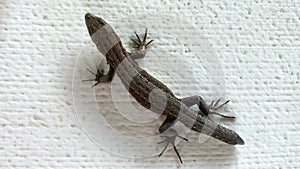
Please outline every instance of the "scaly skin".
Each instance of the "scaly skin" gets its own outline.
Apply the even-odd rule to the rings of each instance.
[[[185,126],[197,132],[200,132],[211,136],[226,143],[234,145],[239,144],[241,145],[245,143],[238,134],[233,131],[214,122],[209,119],[206,112],[196,111],[190,108],[180,99],[175,96],[168,87],[153,77],[144,70],[138,66],[136,62],[131,58],[123,47],[120,39],[114,31],[104,20],[89,13],[88,12],[85,16],[86,23],[90,36],[100,52],[105,56],[110,67],[110,78],[114,72],[117,74],[126,88],[135,99],[144,107],[151,110],[156,113],[162,113],[167,116],[181,121]],[[107,79],[112,79],[103,75],[102,79],[98,77],[97,82],[107,82]],[[148,98],[150,94],[156,98],[152,100]],[[160,91],[158,92],[152,92],[154,91]]]

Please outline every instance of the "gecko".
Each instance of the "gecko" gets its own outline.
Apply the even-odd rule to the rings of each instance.
[[[177,98],[167,86],[152,76],[139,66],[135,60],[145,57],[147,48],[154,40],[147,41],[147,29],[145,30],[144,37],[141,39],[135,31],[136,39],[131,39],[137,49],[137,53],[130,53],[124,48],[120,39],[112,27],[101,18],[89,13],[85,13],[85,23],[91,38],[100,53],[104,55],[109,66],[108,72],[104,74],[104,70],[97,69],[97,73],[94,73],[88,69],[88,71],[95,75],[95,79],[90,79],[96,82],[92,87],[96,86],[100,83],[106,83],[111,82],[115,74],[119,77],[122,83],[135,100],[144,107],[156,113],[159,113],[166,117],[158,130],[160,134],[170,130],[173,135],[167,136],[167,139],[161,142],[167,141],[167,145],[171,143],[181,163],[183,162],[174,144],[175,138],[178,137],[187,141],[188,140],[178,135],[176,131],[171,128],[177,121],[179,121],[192,130],[196,132],[203,133],[228,144],[235,145],[243,145],[244,143],[243,139],[234,131],[216,123],[207,116],[210,114],[216,114],[226,118],[235,118],[232,116],[227,116],[217,113],[217,110],[227,104],[229,100],[219,105],[220,99],[215,102],[213,100],[209,106],[201,96],[196,95],[184,98]],[[192,105],[197,105],[199,110],[191,109]],[[153,94],[154,99],[149,99],[149,94]],[[166,146],[159,155],[159,156],[163,153],[166,148]]]

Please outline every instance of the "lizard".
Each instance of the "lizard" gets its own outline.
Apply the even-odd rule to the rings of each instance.
[[[229,102],[229,100],[218,106],[220,100],[213,101],[208,106],[201,96],[196,95],[180,99],[174,95],[172,91],[164,84],[149,74],[136,63],[135,59],[143,58],[146,53],[146,49],[153,40],[146,42],[147,34],[147,28],[142,40],[136,32],[135,33],[137,39],[131,39],[139,50],[135,53],[130,53],[124,48],[120,39],[111,26],[105,22],[102,18],[96,16],[90,13],[85,13],[85,22],[90,36],[100,53],[104,55],[109,66],[108,72],[104,75],[104,70],[100,71],[98,68],[96,74],[89,70],[88,71],[95,75],[95,79],[90,79],[96,81],[92,88],[100,83],[106,83],[111,82],[115,74],[120,78],[123,84],[136,101],[146,108],[156,113],[161,113],[166,117],[165,119],[159,128],[159,133],[162,133],[168,130],[175,122],[179,121],[192,130],[201,133],[206,134],[228,144],[235,145],[243,145],[244,143],[243,139],[234,131],[212,121],[208,116],[208,114],[217,114],[223,117],[234,118],[234,117],[222,115],[216,112],[220,108]],[[168,137],[167,141],[172,143],[181,163],[183,163],[178,153],[174,144],[175,137],[179,137],[187,141],[188,140],[178,135],[174,129],[172,129],[173,135]],[[149,97],[150,93],[155,90],[160,91],[154,93],[155,99],[150,100]],[[195,110],[190,107],[196,104],[200,110]]]

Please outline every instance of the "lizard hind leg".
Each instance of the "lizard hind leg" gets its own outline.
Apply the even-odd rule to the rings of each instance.
[[[209,107],[210,113],[211,114],[215,114],[220,116],[224,118],[235,118],[235,116],[229,116],[218,113],[216,111],[227,104],[228,103],[231,101],[229,100],[226,101],[220,105],[217,104],[219,103],[221,99],[218,99],[214,104],[214,100],[212,101]]]
[[[178,137],[186,141],[187,141],[189,140],[177,134],[176,130],[175,130],[171,128],[166,131],[166,135],[163,135],[161,136],[166,138],[166,139],[160,142],[157,143],[159,144],[165,142],[167,142],[166,146],[163,148],[162,152],[158,155],[159,157],[163,154],[170,143],[172,144],[173,148],[177,155],[179,159],[181,164],[183,163],[180,155],[175,145],[175,141],[176,137]]]
[[[172,116],[168,115],[164,121],[159,128],[159,133],[162,133],[166,131],[175,124],[175,123],[177,119],[178,118],[176,118]]]
[[[195,95],[193,96],[187,97],[180,100],[187,106],[190,107],[194,105],[197,105],[200,111],[198,112],[201,113],[203,115],[208,116],[210,114],[215,114],[220,116],[224,118],[234,118],[236,117],[232,116],[223,115],[219,113],[217,113],[217,109],[218,110],[223,107],[228,103],[231,101],[229,100],[226,101],[220,105],[219,104],[221,99],[218,99],[216,102],[212,101],[210,105],[207,105],[203,98],[200,96]]]

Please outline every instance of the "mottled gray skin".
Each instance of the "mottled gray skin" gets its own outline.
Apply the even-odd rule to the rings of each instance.
[[[150,75],[144,70],[137,65],[135,61],[131,58],[123,47],[120,39],[114,31],[104,20],[89,13],[88,12],[85,16],[86,23],[90,36],[100,52],[105,56],[110,67],[109,75],[103,75],[103,79],[100,78],[99,82],[105,82],[110,81],[114,71],[119,77],[126,88],[135,99],[144,107],[153,111],[153,112],[160,113],[167,116],[167,119],[171,119],[170,122],[166,120],[160,128],[160,132],[162,132],[172,125],[175,119],[180,121],[187,127],[197,132],[200,132],[211,136],[226,143],[234,145],[238,144],[241,145],[245,143],[238,134],[233,131],[218,124],[210,120],[207,115],[209,111],[204,104],[198,112],[190,108],[183,101],[175,96],[168,87]],[[150,92],[152,97],[155,96],[155,99],[149,99]],[[159,92],[152,93],[154,90]]]

